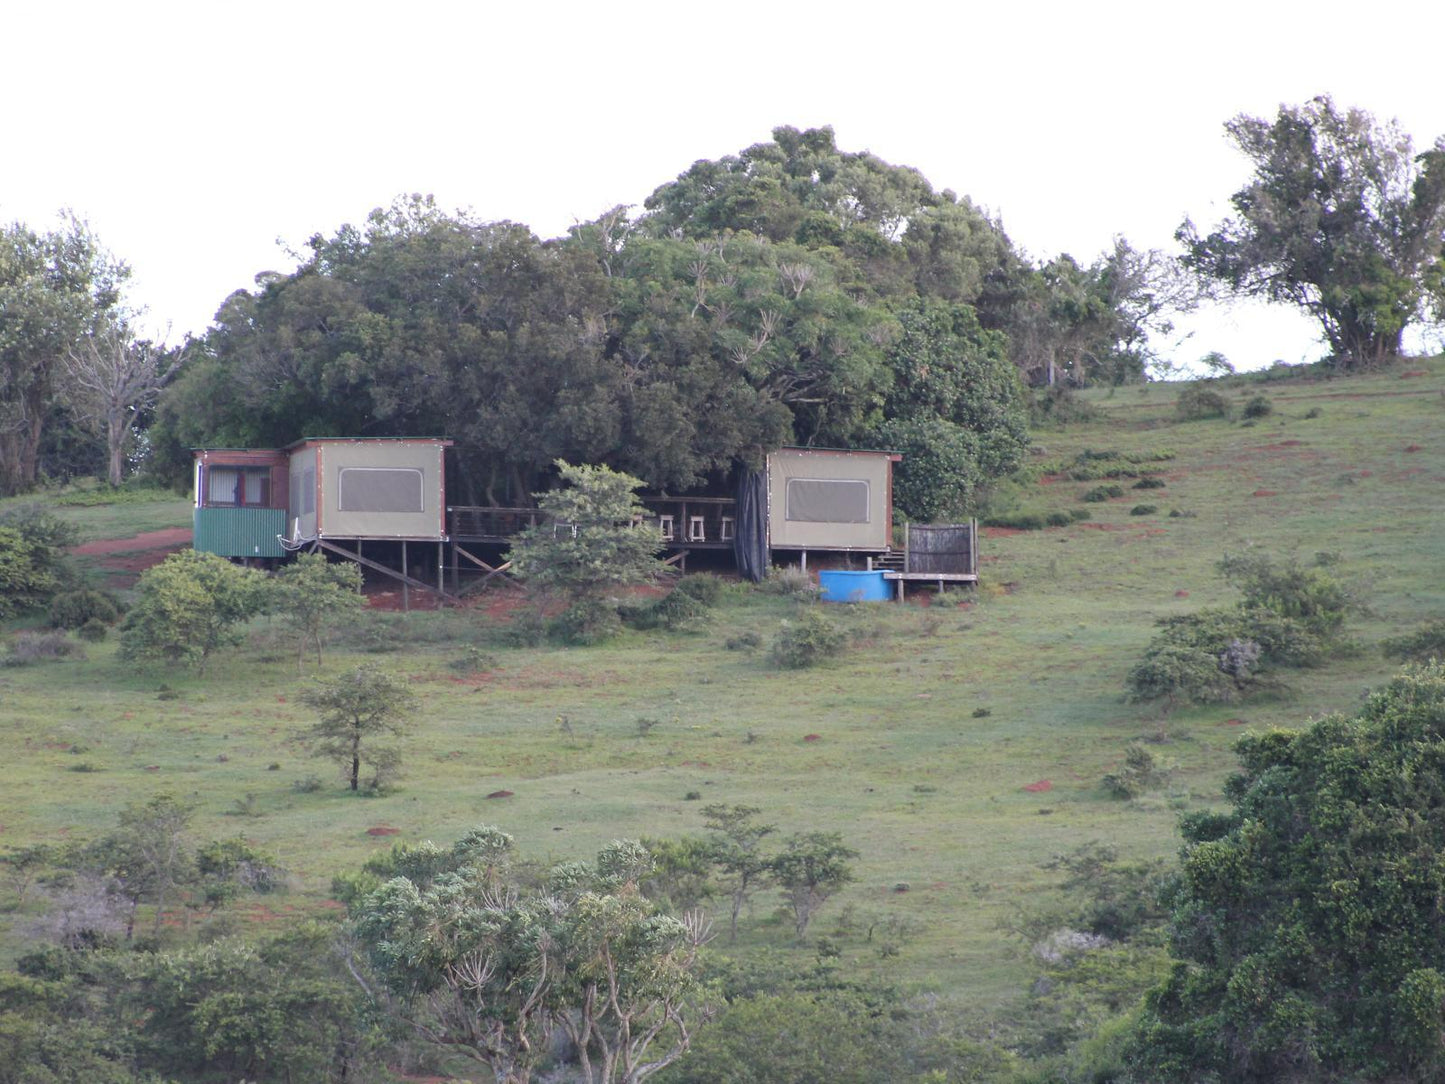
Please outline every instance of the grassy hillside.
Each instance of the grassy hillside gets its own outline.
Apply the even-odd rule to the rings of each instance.
[[[112,642],[88,648],[88,659],[0,670],[0,722],[6,745],[6,786],[0,789],[0,848],[90,835],[111,826],[120,807],[166,790],[197,802],[199,835],[243,835],[277,854],[296,877],[296,890],[248,919],[267,922],[325,907],[330,878],[397,840],[450,839],[478,821],[499,823],[533,856],[586,857],[615,836],[698,834],[706,802],[753,803],[784,830],[837,829],[861,852],[857,882],[817,920],[824,934],[841,911],[901,919],[915,931],[893,959],[859,936],[843,939],[844,958],[914,989],[937,990],[969,1013],[985,1015],[1018,993],[1028,973],[1001,926],[1055,881],[1042,862],[1094,839],[1137,857],[1172,854],[1178,813],[1215,804],[1239,734],[1351,708],[1392,670],[1377,651],[1379,640],[1445,609],[1439,505],[1445,474],[1445,360],[1348,380],[1246,379],[1222,387],[1234,404],[1262,393],[1274,412],[1254,421],[1176,421],[1177,384],[1084,394],[1095,420],[1035,434],[1037,479],[1018,492],[1019,506],[1043,512],[1089,508],[1092,519],[1048,531],[984,531],[981,589],[926,605],[838,608],[857,643],[838,663],[800,673],[772,668],[763,651],[726,650],[727,639],[749,629],[768,643],[796,603],[739,587],[703,634],[631,633],[604,648],[507,648],[489,611],[373,616],[327,657],[327,674],[369,658],[411,678],[421,701],[400,787],[383,797],[353,798],[294,738],[309,717],[295,700],[302,683],[278,625],[258,624],[248,649],[219,658],[207,674],[143,672],[117,662]],[[1251,547],[1307,561],[1327,552],[1370,605],[1352,629],[1364,650],[1329,667],[1292,674],[1290,695],[1169,715],[1124,702],[1121,683],[1161,617],[1232,599],[1213,566],[1223,554]],[[1130,803],[1110,798],[1099,783],[1141,736],[1175,771],[1156,791]],[[1097,472],[1173,452],[1131,468],[1158,471],[1164,487],[1135,490],[1127,477],[1122,498],[1086,505],[1081,495],[1106,481],[1065,478],[1084,451],[1125,456],[1081,461]],[[810,960],[761,899],[738,951],[770,945]],[[144,530],[186,520],[175,502],[125,516]],[[469,642],[481,645],[497,665],[473,677],[451,668]],[[98,537],[105,509],[73,509],[86,531]]]

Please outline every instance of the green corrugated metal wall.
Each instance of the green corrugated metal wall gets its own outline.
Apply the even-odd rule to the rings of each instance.
[[[194,513],[193,534],[193,549],[228,557],[281,557],[286,555],[277,537],[286,531],[286,512],[280,509],[233,508],[197,508]]]

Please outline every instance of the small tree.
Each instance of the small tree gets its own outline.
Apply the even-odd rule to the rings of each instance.
[[[362,665],[331,681],[301,692],[300,701],[321,713],[321,719],[307,732],[313,755],[330,758],[341,763],[352,791],[358,791],[361,765],[364,758],[374,772],[374,785],[378,786],[397,771],[401,756],[395,747],[381,743],[387,735],[400,736],[410,727],[404,714],[414,706],[416,698],[402,682],[372,665]]]
[[[640,522],[645,510],[635,494],[642,481],[602,466],[574,466],[558,459],[557,464],[564,486],[551,492],[537,494],[539,507],[548,514],[547,522],[524,529],[510,552],[515,571],[530,587],[561,598],[581,612],[617,588],[648,582],[666,569],[656,556],[663,542],[659,531]]]
[[[351,617],[365,607],[365,599],[361,596],[362,576],[359,568],[353,563],[332,563],[322,554],[302,554],[294,563],[279,570],[274,584],[276,609],[292,618],[297,636],[298,670],[302,668],[307,646],[314,646],[317,666],[322,663],[322,634],[327,627]]]
[[[217,648],[241,642],[237,626],[263,611],[268,585],[262,573],[237,566],[217,555],[188,550],[173,554],[141,575],[137,585],[138,598],[122,626],[121,656],[132,660],[159,659],[169,663],[195,663],[202,674],[211,655]]]
[[[792,835],[786,842],[784,851],[772,860],[773,875],[794,915],[797,938],[802,939],[814,914],[833,895],[854,877],[848,861],[859,856],[858,852],[844,845],[840,832],[810,832]]]
[[[753,892],[766,884],[772,875],[772,858],[762,851],[762,839],[776,831],[776,825],[756,823],[754,819],[761,809],[753,806],[713,804],[702,809],[706,828],[716,834],[711,847],[712,862],[723,874],[725,888],[730,898],[730,939],[736,941],[739,914]]]

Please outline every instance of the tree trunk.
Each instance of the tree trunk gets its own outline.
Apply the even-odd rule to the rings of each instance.
[[[108,472],[109,482],[112,487],[119,487],[123,480],[123,453],[127,430],[122,419],[112,417],[107,420]]]
[[[359,789],[360,743],[360,737],[358,733],[353,739],[350,778],[350,789],[354,792]]]

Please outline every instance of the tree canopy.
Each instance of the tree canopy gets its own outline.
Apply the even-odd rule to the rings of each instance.
[[[1445,1071],[1445,1044],[1440,1023],[1445,1007],[1445,928],[1439,916],[1445,893],[1445,824],[1438,815],[1445,787],[1445,672],[1438,663],[1404,672],[1352,719],[1329,717],[1297,732],[1276,731],[1242,740],[1238,748],[1243,771],[1227,785],[1233,810],[1186,816],[1183,869],[1173,903],[1173,974],[1146,1004],[1134,1056],[1141,1079],[1190,1081],[1369,1080],[1439,1080]]]
[[[1445,246],[1445,138],[1417,156],[1410,138],[1395,121],[1381,122],[1362,109],[1339,109],[1329,96],[1320,96],[1301,106],[1282,106],[1273,121],[1240,114],[1225,126],[1229,136],[1254,165],[1254,177],[1230,199],[1236,214],[1202,237],[1189,221],[1178,231],[1190,267],[1237,293],[1293,305],[1317,321],[1338,363],[1345,368],[1374,363],[1399,353],[1404,330],[1423,315],[1431,282],[1439,283]]]

